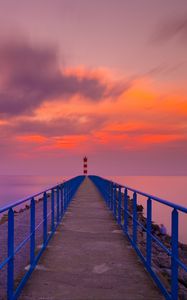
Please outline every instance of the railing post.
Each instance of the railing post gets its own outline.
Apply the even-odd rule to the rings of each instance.
[[[61,184],[61,219],[63,215],[63,197],[64,199],[63,194],[63,184]]]
[[[14,212],[12,208],[10,208],[8,212],[8,258],[9,256],[7,275],[7,296],[8,300],[11,300],[13,296],[14,292]]]
[[[46,239],[47,241],[47,196],[46,192],[44,192],[43,199],[43,245],[45,248]]]
[[[72,199],[72,190],[73,184],[74,183],[70,182],[69,187],[69,203],[70,205],[70,203]],[[68,205],[68,206],[69,206],[69,205]]]
[[[68,203],[68,182],[66,185],[66,209],[67,211]]]
[[[172,214],[172,236],[171,240],[172,244],[172,248],[171,265],[171,272],[172,270],[171,279],[171,292],[172,300],[177,300],[178,298],[178,261],[177,263],[178,255],[178,211],[175,209],[173,209]]]
[[[106,204],[107,206],[108,202],[108,192],[106,179],[103,185],[104,195],[106,196],[104,196]]]
[[[127,233],[128,231],[128,192],[127,188],[125,188],[124,195],[124,232]]]
[[[152,249],[152,239],[151,235],[152,229],[152,200],[149,198],[148,197],[147,204],[147,226],[146,224],[147,229],[146,244],[146,257],[148,266],[151,267],[151,263]]]
[[[111,182],[107,181],[107,206],[110,207],[110,183]]]
[[[59,186],[57,186],[57,192],[56,190],[57,196],[57,200],[56,198],[57,204],[57,212],[56,221],[58,225],[59,221]]]
[[[107,193],[105,189],[106,185],[104,180],[103,179],[101,187],[102,191],[102,194],[105,202],[107,205],[107,196],[106,195]]]
[[[73,182],[71,182],[70,185],[70,192],[69,205],[71,201],[72,201],[74,188],[75,183]]]
[[[116,198],[117,194],[116,196],[117,192],[117,188],[115,183],[114,185],[113,196],[113,212],[115,220],[116,218]]]
[[[68,181],[67,190],[67,209],[69,205],[70,195],[70,185]]]
[[[70,203],[72,201],[74,188],[75,188],[75,184],[73,181],[70,185]]]
[[[69,204],[69,181],[67,184],[67,203],[66,208],[68,208]]]
[[[137,239],[137,195],[135,191],[133,194],[133,241],[136,247]]]
[[[66,183],[64,183],[64,210],[63,210],[65,214],[66,208]]]
[[[111,190],[112,195],[111,196],[112,198],[111,203],[112,201],[111,206],[111,210],[113,213],[114,207],[114,189],[115,185],[116,184],[112,183],[112,192]]]
[[[105,188],[106,198],[106,203],[108,207],[109,196],[109,193],[108,184],[106,180],[105,184]]]
[[[30,242],[30,266],[32,267],[33,263],[34,265],[35,257],[35,202],[34,198],[31,199],[30,210],[30,235],[31,233]]]
[[[114,209],[113,208],[113,184],[111,181],[110,188],[110,210]]]
[[[118,224],[121,225],[121,186],[119,186],[118,195]]]
[[[55,216],[54,209],[54,189],[52,189],[51,192],[51,232],[53,233],[55,230],[54,220]]]
[[[64,201],[63,214],[65,213],[66,209],[66,183],[64,183],[63,193]]]
[[[71,201],[72,189],[72,185],[73,185],[71,181],[69,184],[69,192],[68,203],[68,207]]]

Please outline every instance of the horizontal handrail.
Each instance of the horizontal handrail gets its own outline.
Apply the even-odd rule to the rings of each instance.
[[[90,178],[97,187],[104,198],[107,205],[112,212],[115,219],[127,237],[144,264],[146,268],[167,300],[178,300],[179,291],[178,272],[180,267],[187,273],[187,267],[181,260],[179,256],[178,245],[179,245],[178,236],[178,211],[187,213],[187,208],[138,190],[109,180],[101,177],[92,175]],[[169,237],[171,244],[171,248],[167,248],[167,244],[152,233],[152,202],[155,201],[172,208],[171,217],[172,222],[171,227],[171,237]],[[155,271],[152,260],[153,254],[152,249],[153,245],[153,241],[163,249],[171,259],[171,290],[169,291],[162,279]],[[137,197],[138,195],[146,197],[147,201],[147,218],[143,217],[146,225],[142,225],[138,218],[137,201]],[[139,227],[141,228],[141,232],[145,231],[146,235],[145,246],[146,253],[145,257],[142,253],[137,240]],[[133,193],[133,197],[131,200],[128,194],[129,191]],[[123,189],[125,193],[122,193]]]
[[[19,296],[24,286],[37,264],[48,243],[56,230],[64,215],[75,193],[86,176],[78,176],[71,179],[30,196],[0,208],[0,213],[7,212],[7,219],[3,223],[7,222],[8,230],[8,235],[7,239],[8,243],[7,257],[1,262],[0,260],[0,273],[4,267],[7,266],[7,300],[16,300]],[[16,256],[22,248],[26,246],[29,241],[29,249],[30,259],[27,263],[30,265],[29,269],[20,280],[16,289],[14,286],[16,279],[14,269],[15,269],[14,262]],[[19,228],[20,224],[15,225],[14,219],[15,213],[21,217],[25,211],[29,211],[28,222],[29,233],[15,246],[15,242],[17,231],[14,230]],[[41,238],[43,240],[41,249],[36,253],[36,245],[37,241],[36,236],[36,232],[39,232],[39,228],[42,228]],[[29,201],[28,209],[16,213],[13,209],[19,205],[24,203]],[[40,219],[38,224],[36,224],[36,206],[41,212],[39,213]],[[36,199],[39,195],[41,199]],[[49,232],[48,225],[50,225],[50,230]],[[47,206],[50,202],[50,208]],[[2,243],[0,247],[3,247]]]
[[[134,192],[135,192],[140,195],[145,197],[150,198],[158,202],[166,205],[181,211],[182,212],[187,213],[187,208],[186,208],[182,206],[171,202],[167,200],[163,199],[160,198],[147,193],[142,192],[138,190],[125,186],[123,187],[126,188],[131,191]]]
[[[108,181],[110,182],[114,183],[112,184],[119,186],[117,187],[125,188],[132,192],[134,192],[138,194],[147,198],[150,198],[162,204],[164,204],[168,206],[176,209],[181,211],[182,212],[187,213],[187,208],[183,206],[179,205],[169,201],[170,200],[162,199],[160,198],[151,194],[146,193],[141,191],[125,185],[122,185],[112,181]]]

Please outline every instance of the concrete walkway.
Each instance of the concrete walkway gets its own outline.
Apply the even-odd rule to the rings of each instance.
[[[138,300],[144,299],[150,300],[159,300],[163,298],[149,276],[144,269],[137,256],[117,225],[116,225],[110,212],[107,208],[96,188],[89,179],[86,179],[80,187],[63,220],[63,222],[59,227],[57,233],[49,244],[48,248],[42,257],[37,268],[26,285],[20,297],[23,300],[29,299],[58,300]]]

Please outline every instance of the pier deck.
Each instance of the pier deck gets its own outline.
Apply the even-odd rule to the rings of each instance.
[[[93,183],[87,177],[80,187],[67,211],[64,218],[57,231],[40,260],[38,265],[23,290],[20,297],[21,300],[39,299],[48,300],[138,300],[144,299],[150,300],[159,300],[164,298],[156,287],[131,247],[128,241],[115,223],[111,214]]]

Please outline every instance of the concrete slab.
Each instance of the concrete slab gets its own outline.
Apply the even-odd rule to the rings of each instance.
[[[159,300],[163,298],[134,252],[126,238],[120,233],[120,229],[115,223],[112,216],[96,188],[88,178],[84,180],[68,210],[69,214],[67,214],[62,223],[58,229],[58,234],[52,239],[48,248],[40,260],[39,265],[40,267],[35,270],[25,287],[20,297],[21,300],[41,299],[46,300],[142,300]]]

